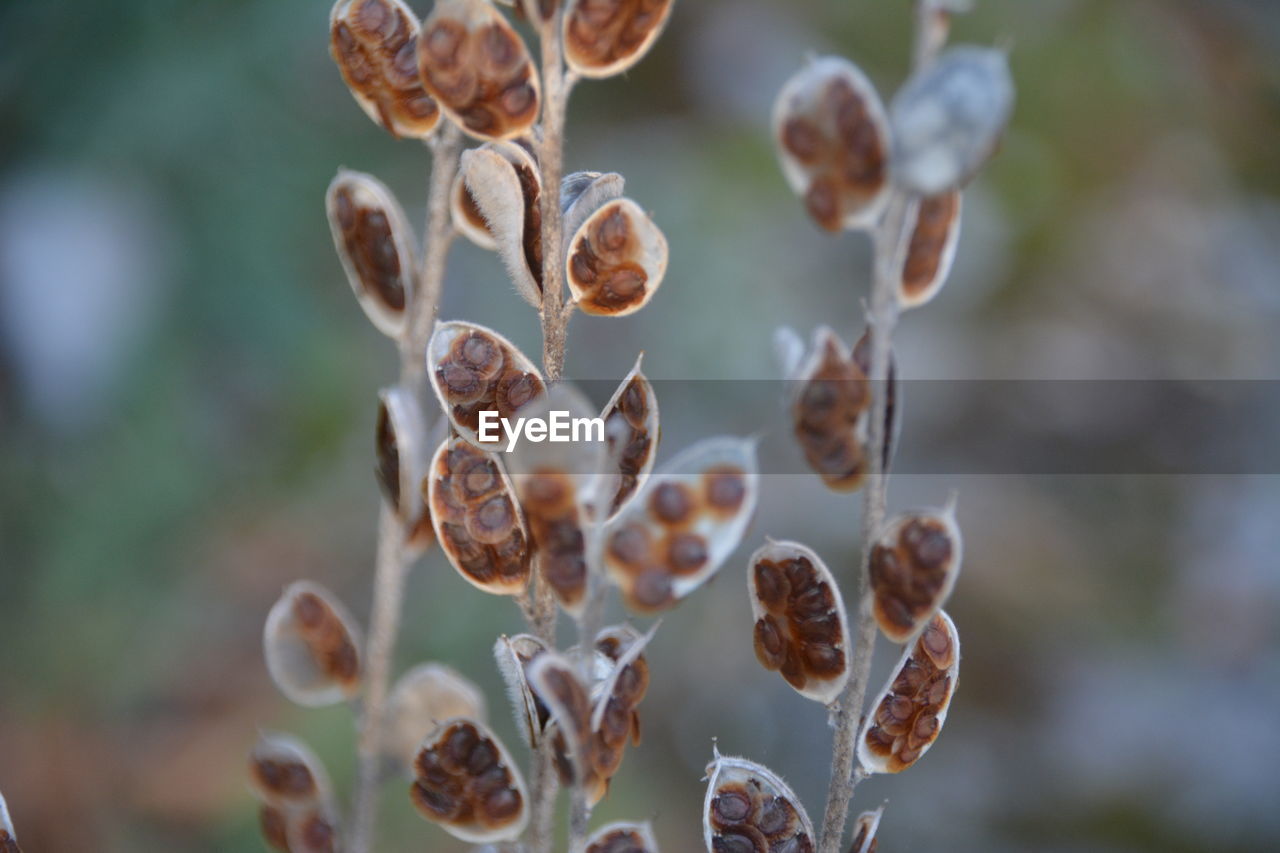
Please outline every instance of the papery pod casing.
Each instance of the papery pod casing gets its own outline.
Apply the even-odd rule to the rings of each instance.
[[[884,809],[883,805],[873,811],[863,812],[855,819],[853,833],[853,841],[848,853],[876,853],[878,845],[876,834]]]
[[[627,607],[643,612],[654,612],[674,606],[712,576],[739,544],[754,511],[758,493],[758,481],[755,440],[721,437],[700,441],[670,461],[607,526],[604,545],[604,563],[613,581],[620,587]]]
[[[1004,51],[972,46],[956,46],[945,51],[935,61],[915,72],[893,98],[889,112],[894,139],[893,178],[899,185],[919,195],[931,196],[959,188],[973,177],[995,151],[1013,109],[1014,87]]]
[[[341,838],[336,809],[332,805],[312,804],[300,810],[284,810],[286,839],[289,853],[337,853],[342,850]]]
[[[783,172],[792,190],[803,198],[809,215],[825,230],[832,232],[875,225],[889,195],[890,126],[876,89],[858,67],[844,58],[830,56],[813,59],[786,82],[774,104],[773,130]]]
[[[623,197],[625,189],[625,179],[621,174],[584,171],[569,174],[562,180],[560,192],[560,204],[563,220],[563,247],[566,252],[573,237],[590,216],[606,203]]]
[[[573,775],[566,782],[577,780],[589,793],[597,781],[591,767],[592,735],[591,725],[592,705],[589,686],[582,683],[577,667],[569,658],[554,651],[547,651],[534,659],[527,669],[528,682],[534,694],[549,711],[551,720],[561,736],[561,742],[556,744],[564,751]],[[560,768],[563,775],[566,769],[563,759]]]
[[[945,611],[938,611],[912,646],[908,646],[889,680],[871,705],[871,711],[859,735],[858,758],[863,768],[872,773],[898,773],[917,762],[936,740],[946,719],[950,703],[958,682],[960,655],[960,644],[954,624]]]
[[[649,823],[613,822],[600,827],[586,840],[585,853],[659,853],[659,848]]]
[[[450,562],[464,579],[485,592],[501,595],[518,595],[524,592],[530,579],[532,553],[527,526],[513,487],[498,457],[479,448],[460,437],[452,437],[442,443],[431,461],[426,481],[427,500],[437,539]]]
[[[749,562],[748,577],[754,626],[754,645],[757,658],[767,669],[780,672],[789,685],[805,697],[828,705],[837,698],[848,681],[850,669],[848,620],[838,586],[828,567],[812,549],[794,541],[770,541],[753,553]]]
[[[450,206],[451,220],[455,229],[476,246],[487,251],[497,251],[498,244],[475,198],[467,186],[465,168],[459,168],[455,177],[450,196]],[[468,157],[471,153],[470,149],[461,153],[463,158]]]
[[[539,112],[540,84],[528,51],[521,38],[499,12],[486,0],[438,0],[424,22],[418,41],[417,62],[424,88],[433,96],[445,115],[471,135],[484,140],[506,139],[526,134],[531,128]]]
[[[602,485],[604,496],[608,496],[607,515],[614,517],[647,481],[655,462],[660,435],[660,421],[658,403],[653,387],[641,369],[643,352],[603,409],[601,415],[605,422],[605,433],[608,446],[609,476]]]
[[[427,369],[432,386],[454,429],[470,443],[495,450],[505,446],[505,437],[500,427],[494,430],[496,440],[482,442],[478,434],[482,411],[492,411],[502,418],[511,418],[520,410],[545,393],[545,384],[535,365],[506,338],[489,328],[462,321],[438,322],[427,347]]]
[[[634,66],[649,50],[660,34],[669,16],[675,0],[567,0],[563,29],[564,52],[567,64],[585,78],[603,78],[622,73]]]
[[[416,254],[412,233],[402,209],[389,189],[374,177],[364,173],[341,169],[329,186],[326,195],[326,209],[335,246],[350,285],[366,315],[381,332],[396,339],[402,335],[406,324],[406,307],[411,300],[415,288]]]
[[[520,634],[510,637],[500,636],[494,647],[494,656],[507,689],[514,716],[523,739],[533,750],[539,746],[549,724],[550,712],[534,693],[528,682],[528,668],[534,659],[546,651],[546,645],[538,638],[529,634]]]
[[[491,247],[499,252],[512,282],[523,299],[535,308],[541,305],[543,286],[543,250],[541,232],[541,174],[537,162],[523,145],[506,141],[490,143],[463,153],[460,163],[459,181],[454,193],[454,222],[466,222],[462,230],[469,235],[478,229],[466,208],[468,197],[473,203]]]
[[[418,554],[429,545],[434,535],[433,528],[420,487],[427,470],[432,449],[423,413],[415,395],[398,386],[379,391],[379,406],[375,430],[376,476],[383,495],[406,530],[405,547],[410,554]]]
[[[915,208],[915,217],[910,229],[911,234],[900,279],[896,291],[898,304],[904,308],[919,307],[931,301],[943,287],[950,271],[957,249],[961,223],[961,193],[956,190],[920,199]]]
[[[643,653],[656,630],[656,625],[646,635],[641,635],[629,626],[621,625],[606,629],[596,636],[596,650],[613,661],[612,669],[599,686],[598,695],[593,694],[591,763],[595,784],[587,789],[589,803],[594,804],[606,794],[611,780],[620,768],[628,740],[638,745],[640,737],[639,705],[646,695],[650,680],[649,665]]]
[[[337,0],[330,14],[330,51],[357,103],[371,119],[397,137],[426,138],[436,129],[441,118],[438,106],[423,87],[417,65],[418,19],[402,0]]]
[[[606,202],[592,212],[574,232],[568,247],[566,275],[575,303],[584,313],[603,316],[623,316],[634,312],[646,305],[660,286],[667,268],[669,250],[665,235],[638,204],[626,197]]]
[[[961,533],[955,519],[955,507],[953,503],[942,509],[903,513],[890,520],[875,541],[868,563],[870,582],[874,598],[874,613],[878,625],[887,638],[896,643],[906,643],[920,631],[945,604],[952,591],[961,567],[963,543]]]
[[[251,788],[261,803],[260,820],[263,837],[276,849],[288,851],[331,851],[337,849],[336,813],[330,780],[321,761],[301,740],[285,734],[263,732],[250,754],[249,775]]]
[[[455,718],[444,722],[423,741],[414,763],[415,780],[410,789],[410,799],[423,817],[438,824],[453,836],[471,843],[513,841],[523,833],[529,817],[528,793],[517,764],[505,747],[483,723],[470,718]]]
[[[264,631],[264,657],[272,679],[285,696],[299,705],[317,707],[334,704],[355,696],[361,690],[362,658],[357,623],[343,604],[326,589],[310,581],[299,581],[288,586],[269,612]]]
[[[390,692],[385,713],[384,734],[381,745],[385,756],[404,770],[409,770],[422,739],[444,720],[457,717],[466,717],[487,722],[487,709],[484,695],[476,685],[452,668],[438,663],[424,663],[413,667],[402,676]]]
[[[707,768],[708,785],[703,808],[704,841],[707,851],[762,851],[783,850],[810,853],[816,849],[817,836],[800,800],[783,780],[763,765],[741,758],[722,756],[716,751],[714,760]]]
[[[2,793],[0,793],[0,853],[22,853],[17,843],[17,836],[8,809],[7,803]]]

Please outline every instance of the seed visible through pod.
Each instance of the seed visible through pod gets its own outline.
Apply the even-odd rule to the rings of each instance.
[[[260,800],[281,806],[294,807],[323,800],[330,795],[330,785],[323,766],[317,757],[302,741],[287,734],[263,732],[250,753],[249,774],[251,787]]]
[[[765,853],[769,851],[787,851],[797,853],[813,853],[816,847],[816,834],[800,800],[783,780],[766,767],[746,759],[722,756],[717,751],[714,760],[707,768],[708,786],[703,808],[703,825],[706,850],[718,853]]]
[[[268,615],[264,631],[264,656],[273,681],[289,699],[303,706],[314,707],[334,704],[354,696],[361,687],[361,658],[355,621],[334,596],[316,583],[300,581],[288,586]]]
[[[868,467],[866,456],[867,422],[871,399],[866,373],[832,331],[824,326],[814,331],[812,355],[799,369],[792,407],[793,432],[810,467],[831,490],[839,492],[850,491],[862,487]]]
[[[944,285],[953,262],[960,232],[961,212],[961,193],[957,190],[921,199],[918,204],[901,278],[897,290],[897,302],[904,308],[919,307],[931,301]]]
[[[544,397],[546,387],[535,366],[504,337],[486,327],[460,321],[437,323],[427,348],[427,367],[432,386],[452,426],[467,441],[477,446],[500,447],[504,439],[501,429],[494,430],[491,441],[481,442],[479,434],[481,411],[496,412],[498,417],[511,418],[518,410]],[[501,369],[497,369],[496,353],[501,353]]]
[[[660,853],[649,823],[614,822],[601,827],[587,839],[585,853]]]
[[[601,413],[601,417],[605,422],[605,434],[608,445],[608,457],[612,479],[608,509],[609,518],[615,516],[646,482],[653,468],[660,434],[660,420],[657,400],[652,385],[641,371],[642,353]]]
[[[648,303],[664,279],[668,258],[668,244],[662,232],[635,202],[623,198],[608,202],[592,213],[578,229],[570,241],[566,271],[570,289],[579,308],[589,315],[621,316],[635,312]]]
[[[475,684],[450,667],[436,663],[426,663],[413,667],[401,677],[392,690],[387,701],[385,733],[382,744],[383,753],[397,766],[408,770],[423,738],[444,720],[456,717],[466,717],[484,722],[487,718],[486,702],[483,694]]]
[[[953,588],[961,566],[962,538],[954,517],[954,504],[940,510],[927,510],[902,514],[891,520],[873,547],[869,561],[870,580],[873,593],[875,619],[886,637],[897,643],[905,643],[925,626],[945,603]]]
[[[566,59],[570,67],[586,78],[602,78],[622,73],[632,67],[647,53],[665,25],[674,0],[574,0],[568,4],[564,19],[563,41]]]
[[[479,720],[455,718],[444,722],[423,741],[414,763],[415,780],[410,789],[410,798],[420,814],[463,841],[481,843],[515,840],[524,831],[529,815],[527,790],[517,765],[501,742]]]

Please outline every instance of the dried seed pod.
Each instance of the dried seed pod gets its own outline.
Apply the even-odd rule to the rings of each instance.
[[[954,259],[960,231],[961,215],[961,195],[958,189],[921,199],[918,204],[901,278],[897,290],[897,302],[904,308],[918,307],[931,301],[944,285]]]
[[[417,69],[417,45],[420,24],[411,9],[401,0],[338,0],[330,15],[330,51],[357,103],[370,118],[397,137],[427,138],[440,123],[440,109],[424,89]]]
[[[591,765],[592,733],[591,726],[592,707],[589,688],[583,684],[573,663],[567,658],[553,651],[548,651],[534,658],[527,670],[528,682],[534,694],[550,712],[550,717],[562,738],[562,747],[571,765],[574,778],[581,778],[584,788],[594,782]]]
[[[414,667],[404,674],[390,693],[387,704],[382,748],[387,758],[407,771],[410,767],[422,739],[444,720],[456,717],[466,717],[484,722],[488,719],[484,695],[475,684],[450,667],[436,663],[425,663]]]
[[[843,690],[850,673],[847,617],[836,581],[828,568],[815,552],[798,542],[770,541],[754,553],[749,562],[748,575],[754,624],[754,645],[757,658],[766,669],[780,671],[785,680],[801,695],[824,704],[832,703]]]
[[[314,804],[300,810],[285,812],[285,822],[287,849],[291,853],[337,853],[341,848],[341,840],[335,810],[331,807]]]
[[[2,793],[0,793],[0,853],[21,853],[21,849],[17,844],[16,831],[11,820],[6,801]]]
[[[407,530],[406,548],[413,553],[420,553],[432,541],[433,529],[421,493],[420,485],[427,469],[430,453],[425,418],[415,395],[399,387],[379,391],[379,407],[375,429],[376,476],[385,499]]]
[[[331,798],[331,785],[323,764],[311,749],[299,739],[283,733],[262,732],[250,753],[249,776],[252,790],[261,801],[284,808],[297,808],[311,803],[324,802]]]
[[[819,226],[831,232],[875,225],[888,196],[890,138],[888,121],[878,94],[863,72],[848,60],[838,57],[815,58],[785,83],[773,107],[773,131],[783,172],[792,190],[804,199],[806,210]]]
[[[460,163],[459,180],[455,187],[453,209],[455,223],[463,222],[462,230],[469,235],[477,231],[498,251],[519,294],[534,307],[540,307],[543,287],[543,251],[541,233],[541,174],[535,159],[525,147],[513,142],[494,142],[463,153]],[[478,227],[473,220],[477,213],[480,219]],[[467,211],[469,199],[474,212]]]
[[[644,489],[609,522],[605,532],[604,563],[613,581],[620,587],[627,606],[642,612],[653,612],[672,607],[712,576],[738,545],[754,512],[758,491],[755,441],[721,436],[699,442],[677,456],[648,481]]]
[[[868,467],[866,456],[867,420],[871,402],[869,385],[865,371],[856,364],[848,350],[832,330],[824,326],[815,330],[812,353],[796,374],[798,385],[792,405],[793,432],[810,467],[830,489],[837,492],[852,491],[862,486]]]
[[[854,838],[848,853],[876,853],[878,842],[876,834],[885,807],[881,806],[875,810],[861,813],[856,819],[854,825]]]
[[[895,182],[914,193],[930,197],[958,188],[973,177],[995,150],[1013,109],[1014,88],[1004,51],[961,45],[944,52],[936,61],[917,71],[900,89],[889,107],[894,140],[893,171]]]
[[[413,237],[402,209],[389,189],[372,175],[341,169],[329,186],[326,195],[326,209],[335,246],[352,289],[365,313],[379,330],[393,338],[402,335],[406,321],[405,308],[412,298],[416,265]]]
[[[299,705],[317,707],[334,704],[353,697],[360,690],[362,669],[359,633],[355,621],[345,607],[327,589],[308,581],[299,581],[290,585],[270,610],[264,630],[264,656],[272,679],[285,696]]]
[[[497,737],[480,722],[469,718],[454,718],[443,723],[424,740],[414,763],[415,780],[410,790],[411,800],[423,817],[440,825],[453,836],[467,842],[480,843],[515,840],[523,832],[529,817],[527,789],[516,763]]]
[[[494,656],[506,686],[518,727],[523,738],[530,747],[536,749],[540,743],[549,724],[550,712],[534,693],[528,682],[528,669],[534,659],[547,650],[545,644],[534,635],[520,634],[509,638],[504,635],[499,638],[494,647]]]
[[[456,230],[481,249],[496,252],[498,244],[476,199],[467,185],[465,168],[460,168],[456,174],[450,197],[451,220]],[[471,150],[462,152],[463,159],[471,155]]]
[[[498,595],[519,595],[527,587],[531,572],[531,550],[527,525],[516,499],[516,494],[499,458],[457,436],[443,441],[431,462],[426,482],[427,500],[437,539],[450,562],[463,578],[481,590]]]
[[[890,521],[873,546],[869,561],[870,582],[874,596],[874,610],[876,621],[887,638],[896,643],[906,643],[928,623],[949,598],[961,566],[962,554],[962,537],[954,516],[954,504],[940,510],[925,510],[901,514]]]
[[[586,78],[603,78],[622,73],[634,66],[649,50],[668,19],[674,0],[569,0],[564,17],[563,41],[566,60],[571,68]]]
[[[579,308],[589,315],[621,316],[635,312],[648,303],[664,279],[668,260],[668,245],[663,233],[633,200],[622,198],[607,202],[591,213],[573,235],[569,245],[566,272],[570,289]]]
[[[598,685],[598,695],[593,691],[594,706],[591,721],[592,738],[590,752],[591,771],[587,778],[592,783],[587,788],[588,801],[593,804],[604,796],[612,778],[620,768],[628,741],[638,744],[640,736],[639,705],[647,692],[650,680],[649,666],[643,652],[656,630],[656,624],[647,635],[640,636],[631,626],[621,625],[605,629],[596,638],[597,661],[602,656],[613,663],[606,677]]]
[[[872,773],[897,773],[914,764],[930,747],[937,738],[945,721],[958,680],[960,656],[959,640],[954,624],[945,611],[938,611],[914,643],[907,648],[890,678],[871,706],[874,710],[867,718],[858,742],[858,758],[863,768]]]
[[[608,501],[607,515],[613,518],[647,481],[654,465],[660,434],[660,422],[658,404],[652,385],[641,371],[642,353],[602,411],[610,468],[609,482],[603,484]]]
[[[799,799],[785,782],[766,767],[746,759],[722,756],[717,751],[714,760],[707,768],[708,786],[703,809],[703,825],[706,850],[721,853],[764,853],[768,851],[793,851],[797,853],[812,853],[816,848],[816,836],[812,824]]]
[[[278,807],[263,803],[259,808],[259,825],[262,838],[270,848],[285,853],[289,853],[290,849],[288,838],[288,815],[286,811]],[[0,850],[6,849],[0,846]]]
[[[520,37],[497,10],[486,0],[438,0],[423,24],[418,41],[417,60],[423,86],[436,100],[444,114],[473,136],[486,140],[504,139],[522,135],[530,130],[538,114],[540,94],[538,78],[527,49]]]
[[[590,216],[606,203],[622,198],[625,190],[625,179],[618,173],[576,172],[565,177],[561,182],[560,205],[563,216],[563,247],[566,251],[573,237]]]
[[[585,853],[659,853],[659,848],[654,837],[649,823],[613,822],[601,827],[587,839]]]
[[[461,321],[451,321],[437,324],[427,348],[427,367],[432,386],[454,429],[469,442],[478,446],[499,447],[504,439],[499,428],[495,441],[482,442],[478,433],[482,411],[494,411],[501,418],[510,418],[545,393],[545,385],[535,365],[503,336],[485,327]]]

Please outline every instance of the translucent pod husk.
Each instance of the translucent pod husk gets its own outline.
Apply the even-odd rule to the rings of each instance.
[[[414,764],[415,780],[410,789],[410,799],[423,817],[439,825],[456,838],[476,844],[515,840],[523,833],[529,818],[528,792],[517,764],[503,744],[482,722],[471,718],[461,717],[444,721],[423,740]]]
[[[339,0],[332,8],[330,18],[330,52],[355,100],[369,118],[397,137],[426,138],[437,128],[441,117],[439,107],[423,87],[417,68],[417,43],[420,29],[417,17],[403,0]]]
[[[402,336],[406,323],[406,308],[413,298],[417,265],[414,239],[403,210],[389,189],[371,175],[341,168],[326,192],[326,208],[334,244],[351,287],[362,308],[376,328],[393,339]]]
[[[360,691],[363,665],[359,631],[355,620],[345,606],[328,590],[311,581],[299,581],[288,586],[269,612],[264,629],[264,657],[272,680],[287,698],[300,705],[311,707],[331,705],[352,698]]]
[[[18,847],[16,831],[12,822],[6,801],[2,793],[0,793],[0,853],[21,853],[21,849]]]
[[[838,492],[854,491],[863,485],[869,466],[867,451],[871,402],[870,387],[865,371],[856,363],[847,347],[829,327],[823,326],[814,331],[811,351],[794,373],[795,386],[791,407],[793,434],[808,465],[831,490]]]
[[[586,787],[588,802],[594,804],[604,797],[614,776],[620,769],[628,742],[638,745],[640,741],[640,727],[639,706],[647,692],[650,681],[649,665],[644,655],[645,648],[658,628],[656,624],[646,635],[641,635],[628,625],[621,625],[606,629],[598,634],[596,641],[597,661],[601,656],[613,662],[604,678],[598,682],[592,692],[591,742],[589,783]]]
[[[566,265],[567,280],[576,305],[584,313],[603,316],[623,316],[635,312],[648,303],[661,285],[667,268],[669,251],[665,235],[639,205],[626,197],[604,202],[590,214],[577,229],[569,243]]]
[[[608,475],[601,485],[602,498],[607,498],[607,515],[612,519],[647,482],[655,463],[660,436],[660,415],[655,390],[641,369],[643,357],[642,352],[601,412],[608,446]]]
[[[589,78],[603,78],[623,73],[635,65],[651,48],[667,22],[674,0],[567,0],[563,29],[563,42],[567,64],[582,76]]]
[[[537,367],[506,338],[489,328],[464,321],[450,321],[437,324],[427,347],[427,369],[432,387],[454,430],[469,442],[477,446],[495,450],[506,445],[500,427],[495,441],[481,442],[478,432],[482,411],[494,411],[501,418],[509,418],[544,394],[547,388]]]
[[[463,153],[453,195],[453,219],[462,231],[482,246],[497,250],[517,291],[523,299],[535,308],[541,305],[543,286],[543,256],[540,200],[542,191],[540,168],[531,153],[521,144],[503,141],[489,143]],[[474,212],[468,210],[468,198],[474,205]],[[480,215],[480,223],[475,222],[475,213]]]
[[[743,758],[721,756],[717,750],[713,761],[707,768],[708,785],[703,808],[703,825],[706,850],[740,849],[732,846],[734,837],[745,839],[753,850],[816,850],[817,836],[801,802],[785,781],[764,766]]]
[[[720,436],[699,442],[672,459],[660,472],[650,477],[643,490],[607,524],[603,545],[603,562],[612,580],[621,589],[626,606],[641,612],[656,612],[675,605],[709,579],[738,546],[754,511],[759,489],[755,440]]]
[[[529,133],[538,115],[540,98],[540,83],[529,53],[522,39],[499,12],[486,0],[438,0],[424,21],[418,42],[417,61],[423,85],[447,117],[472,136],[484,140],[509,139]]]
[[[336,809],[332,804],[315,803],[301,809],[283,811],[288,853],[338,853],[341,849],[340,829]]]
[[[944,508],[920,510],[899,514],[888,522],[875,541],[868,564],[876,621],[884,635],[894,643],[906,643],[913,639],[945,605],[953,589],[962,565],[963,543],[961,532],[956,522],[954,503]]]
[[[809,214],[820,227],[830,232],[874,226],[882,212],[889,191],[890,125],[883,106],[874,86],[857,66],[842,57],[829,56],[812,59],[785,83],[774,104],[772,123],[781,168],[792,190],[803,199]]]
[[[430,432],[416,395],[398,386],[379,391],[379,406],[375,431],[376,476],[384,497],[406,530],[406,547],[411,553],[418,554],[429,545],[433,536],[433,527],[426,510],[421,488],[433,448],[429,443]]]
[[[309,804],[327,802],[332,799],[332,787],[324,765],[312,750],[300,739],[284,733],[263,731],[250,752],[249,761],[249,775],[250,787],[259,800],[285,809],[300,808]]]
[[[911,224],[910,237],[901,277],[897,284],[897,301],[902,308],[916,308],[928,303],[939,293],[946,281],[955,257],[961,226],[962,201],[960,190],[954,190],[920,199],[915,209],[915,218]]]
[[[592,731],[591,726],[592,705],[589,686],[582,683],[576,666],[568,657],[553,651],[548,651],[535,658],[527,668],[528,682],[535,696],[549,712],[551,721],[560,733],[567,760],[572,764],[574,775],[586,788],[595,782],[591,772]]]
[[[895,95],[888,109],[894,138],[893,176],[896,183],[918,195],[932,196],[960,188],[973,177],[995,151],[1013,109],[1014,87],[1004,51],[973,46],[957,46],[944,51],[935,61],[916,71]]]
[[[618,821],[601,826],[586,840],[585,853],[614,853],[621,850],[627,853],[659,853],[659,849],[650,824],[646,822],[634,822]]]
[[[897,773],[916,763],[935,742],[941,731],[958,681],[960,657],[960,644],[954,623],[944,611],[938,611],[913,644],[907,647],[884,688],[874,700],[858,739],[858,757],[862,767],[870,773]]]
[[[567,253],[571,241],[586,220],[605,203],[622,198],[625,190],[625,179],[621,174],[584,171],[570,174],[561,181],[560,203],[563,219],[563,250]]]
[[[390,692],[385,713],[384,737],[381,744],[385,757],[393,764],[408,773],[421,740],[444,720],[457,717],[467,717],[487,723],[487,705],[483,694],[475,684],[452,668],[442,664],[430,662],[417,665],[405,673]]]
[[[878,845],[877,833],[879,824],[884,810],[884,805],[872,811],[862,812],[855,820],[853,828],[853,841],[848,853],[876,853]]]
[[[752,554],[748,566],[748,580],[754,623],[754,644],[757,657],[767,669],[779,671],[790,686],[803,696],[824,704],[832,703],[842,691],[850,675],[850,657],[848,620],[839,588],[829,568],[813,550],[797,542],[771,540]]]

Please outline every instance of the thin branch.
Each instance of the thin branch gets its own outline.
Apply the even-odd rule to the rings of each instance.
[[[558,380],[562,375],[567,343],[567,327],[570,313],[564,310],[563,284],[564,280],[563,221],[560,206],[560,189],[563,173],[564,128],[568,101],[575,78],[566,74],[563,56],[562,29],[563,8],[559,8],[541,31],[541,57],[543,92],[542,138],[539,150],[539,161],[543,182],[541,200],[543,263],[543,297],[541,314],[544,370],[549,380]]]

